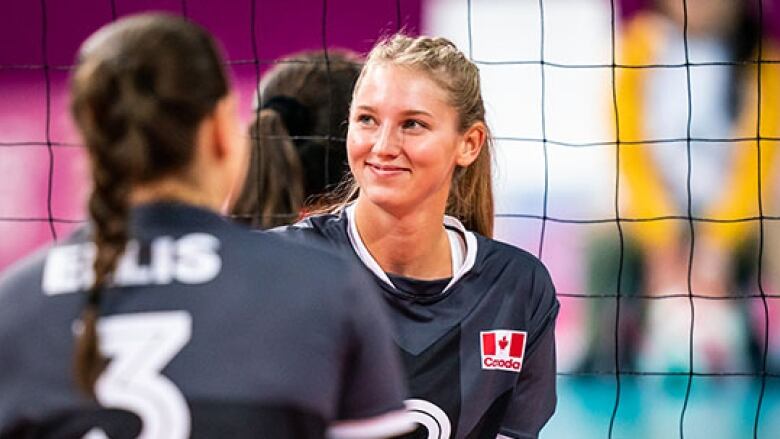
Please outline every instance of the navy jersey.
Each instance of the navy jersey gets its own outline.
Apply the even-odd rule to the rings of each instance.
[[[556,373],[554,327],[559,307],[549,273],[538,259],[523,250],[468,232],[455,218],[445,217],[444,225],[450,235],[457,234],[463,245],[460,263],[453,265],[453,278],[428,281],[410,279],[383,272],[361,241],[353,219],[355,206],[349,206],[339,214],[314,216],[292,226],[274,231],[298,240],[317,240],[323,238],[360,260],[383,291],[397,330],[396,336],[409,382],[411,398],[406,405],[420,426],[410,437],[431,438],[494,438],[498,435],[514,438],[535,438],[553,413],[556,405]],[[460,253],[453,246],[453,255]]]
[[[0,437],[109,438],[259,437],[293,438],[390,436],[411,425],[403,411],[404,388],[401,366],[378,290],[366,274],[352,263],[325,249],[289,242],[271,234],[251,232],[206,210],[176,203],[156,203],[134,208],[131,217],[131,239],[114,273],[110,288],[104,289],[98,328],[101,353],[109,360],[95,387],[98,405],[75,389],[72,366],[75,339],[86,291],[94,280],[91,265],[96,251],[83,229],[65,243],[42,252],[11,268],[0,280]]]

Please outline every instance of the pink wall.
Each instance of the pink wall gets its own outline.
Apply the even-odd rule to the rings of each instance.
[[[187,16],[208,28],[221,42],[232,65],[233,76],[240,95],[243,116],[248,119],[257,70],[266,70],[269,61],[292,52],[323,47],[323,24],[327,46],[366,51],[380,34],[395,31],[401,24],[412,32],[419,30],[422,0],[386,0],[371,2],[348,0],[325,2],[298,0],[277,1],[254,0],[256,56],[252,44],[252,2],[223,2],[216,0],[46,0],[43,7],[39,1],[5,2],[0,16],[0,174],[3,183],[0,187],[0,270],[54,238],[62,238],[85,219],[84,204],[89,190],[86,177],[87,163],[69,116],[67,87],[70,68],[79,45],[93,31],[112,20],[112,5],[117,16],[148,10],[162,10],[179,14],[186,10]],[[327,6],[323,23],[323,2]],[[256,68],[253,59],[261,60]],[[401,22],[397,19],[400,6]]]

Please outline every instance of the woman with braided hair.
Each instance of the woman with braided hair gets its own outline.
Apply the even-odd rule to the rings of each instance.
[[[72,113],[86,145],[91,164],[93,189],[89,203],[90,226],[60,244],[16,265],[0,278],[0,437],[141,437],[145,438],[228,437],[307,438],[332,437],[387,437],[408,427],[403,411],[400,366],[376,290],[364,274],[328,251],[283,241],[278,236],[251,232],[218,216],[244,171],[246,146],[237,118],[236,105],[220,54],[208,32],[189,21],[165,15],[140,15],[119,20],[99,30],[82,45],[72,83]]]

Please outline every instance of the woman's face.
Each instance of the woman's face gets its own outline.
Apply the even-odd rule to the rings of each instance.
[[[458,129],[458,113],[448,102],[444,90],[421,71],[406,67],[380,63],[371,65],[362,78],[354,95],[350,113],[347,146],[349,165],[360,188],[360,196],[387,210],[401,213],[432,203],[443,208],[446,202],[455,165],[468,166],[476,157],[467,135]]]

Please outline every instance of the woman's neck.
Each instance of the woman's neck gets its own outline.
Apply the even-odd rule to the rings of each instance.
[[[361,239],[372,256],[384,271],[408,277],[427,280],[444,278],[452,276],[451,250],[448,237],[443,226],[444,209],[436,210],[421,208],[404,215],[395,215],[364,199],[358,198],[355,209],[355,221]]]
[[[129,202],[133,205],[143,204],[158,201],[176,201],[201,207],[216,211],[220,210],[221,204],[215,200],[214,196],[206,191],[200,189],[193,184],[189,184],[178,179],[168,178],[144,184],[137,185],[132,189]]]

